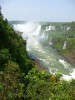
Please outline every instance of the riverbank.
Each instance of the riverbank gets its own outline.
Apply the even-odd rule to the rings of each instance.
[[[71,56],[68,55],[64,56],[63,56],[67,62],[72,63],[70,64],[75,65],[75,56]]]
[[[59,51],[60,52],[57,51],[59,55],[63,57],[66,61],[75,66],[75,52],[70,52],[66,54],[67,53],[63,53]]]
[[[34,59],[34,64],[35,64],[37,69],[41,71],[43,70],[48,71],[48,68],[46,67],[42,64],[41,63],[39,59]]]

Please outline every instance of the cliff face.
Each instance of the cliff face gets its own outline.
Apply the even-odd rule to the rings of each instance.
[[[74,53],[73,51],[69,53],[64,55],[65,54],[61,54],[66,60],[67,61],[72,64],[75,65],[75,51]]]
[[[59,52],[57,53],[64,57],[67,61],[75,65],[75,22],[70,22],[68,23],[48,23],[48,25],[44,25],[43,24],[42,29],[46,31],[43,36],[45,36],[45,40],[42,41],[44,42],[40,42],[44,45],[52,46],[55,50],[56,49],[57,52]],[[42,35],[41,32],[40,34]]]

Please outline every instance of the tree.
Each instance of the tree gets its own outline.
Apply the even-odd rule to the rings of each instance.
[[[1,49],[0,54],[0,61],[1,67],[0,65],[0,70],[4,69],[4,67],[3,67],[5,63],[9,62],[7,61],[11,59],[11,53],[10,55],[9,50],[4,48],[5,49]]]
[[[1,12],[1,5],[0,8],[0,17],[2,15]]]
[[[11,100],[18,98],[17,99],[23,98],[24,86],[25,86],[23,82],[22,84],[21,77],[21,73],[18,65],[16,65],[18,64],[12,61],[8,61],[7,65],[6,63],[5,65],[4,72],[1,73],[0,71],[0,83],[1,81],[0,85],[1,95],[0,99],[3,100],[5,100],[4,98],[6,98],[6,100],[8,100],[12,99]]]
[[[50,84],[45,82],[41,80],[39,81],[35,84],[33,85],[31,82],[27,87],[26,95],[27,93],[26,97],[26,100],[49,100],[49,99],[51,96],[51,85]]]

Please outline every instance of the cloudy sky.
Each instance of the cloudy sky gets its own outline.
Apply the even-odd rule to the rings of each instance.
[[[0,0],[0,4],[2,8],[2,12],[5,18],[7,18],[9,20],[17,20],[32,21],[45,21],[56,22],[60,22],[60,21],[64,22],[67,21],[65,22],[70,21],[75,21],[75,0]]]

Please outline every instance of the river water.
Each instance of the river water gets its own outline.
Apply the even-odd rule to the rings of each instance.
[[[59,72],[63,74],[63,79],[69,80],[73,78],[75,79],[75,70],[74,66],[65,61],[64,58],[63,58],[57,54],[57,52],[50,46],[44,46],[39,42],[42,41],[44,38],[45,40],[45,35],[43,35],[43,33],[41,33],[42,35],[40,36],[40,32],[42,32],[41,30],[42,30],[41,26],[43,26],[39,23],[29,22],[24,23],[26,24],[13,24],[14,29],[18,31],[23,32],[22,37],[27,40],[27,48],[29,55],[32,55],[32,57],[38,59],[42,65],[46,67],[44,68],[47,68],[50,73],[54,73]]]

